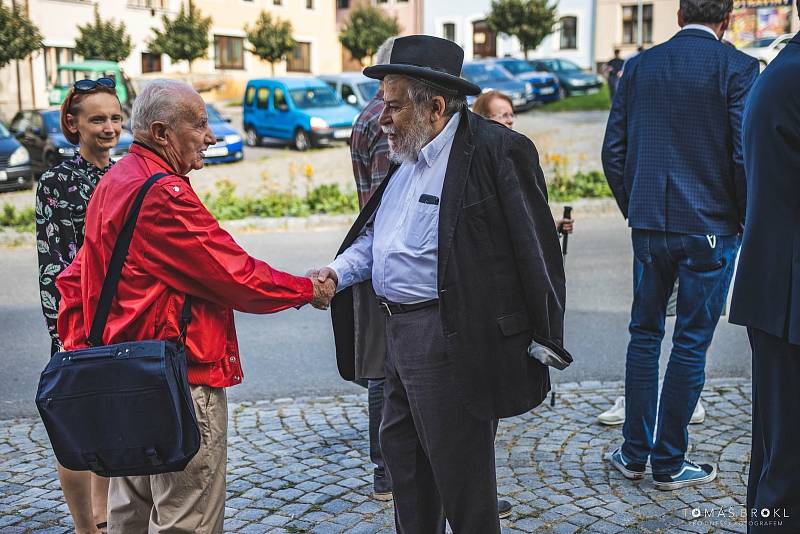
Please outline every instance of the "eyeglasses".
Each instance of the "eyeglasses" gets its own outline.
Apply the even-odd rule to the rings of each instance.
[[[116,85],[115,81],[111,78],[107,77],[102,77],[96,80],[86,79],[79,80],[74,83],[73,87],[76,92],[87,92],[93,90],[99,86],[111,89],[114,89]]]

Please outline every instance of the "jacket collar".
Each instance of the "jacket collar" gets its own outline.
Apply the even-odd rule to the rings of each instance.
[[[800,32],[798,32],[790,42],[791,43],[795,44],[800,45]]]
[[[682,29],[675,34],[672,39],[686,37],[698,37],[719,42],[719,41],[711,32],[700,29],[689,28],[687,29]]]

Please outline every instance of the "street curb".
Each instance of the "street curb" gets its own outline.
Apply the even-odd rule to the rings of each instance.
[[[313,215],[305,217],[251,217],[235,220],[221,221],[221,226],[231,232],[293,231],[304,230],[318,230],[330,228],[349,227],[355,221],[357,213],[338,215]],[[608,216],[620,213],[613,198],[603,198],[601,199],[580,199],[569,202],[554,202],[549,205],[554,218],[560,218],[563,213],[563,207],[568,205],[573,208],[573,218],[577,221],[587,216]],[[21,232],[10,228],[0,229],[0,247],[6,248],[15,247],[35,246],[34,233]]]

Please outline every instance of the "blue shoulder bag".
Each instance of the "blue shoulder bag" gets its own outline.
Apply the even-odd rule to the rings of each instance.
[[[191,318],[191,301],[187,294],[181,315],[181,334],[177,343],[160,340],[135,341],[103,346],[102,337],[143,200],[151,185],[168,174],[160,173],[150,177],[140,189],[114,247],[89,336],[89,348],[55,353],[42,373],[36,397],[36,403],[58,461],[66,468],[77,471],[90,470],[105,477],[149,475],[183,470],[199,449],[201,439],[188,382],[185,349],[186,331]]]

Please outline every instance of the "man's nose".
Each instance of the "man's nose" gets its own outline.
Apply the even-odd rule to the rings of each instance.
[[[383,125],[387,125],[391,123],[391,118],[387,107],[385,106],[381,112],[379,116],[379,124]]]

